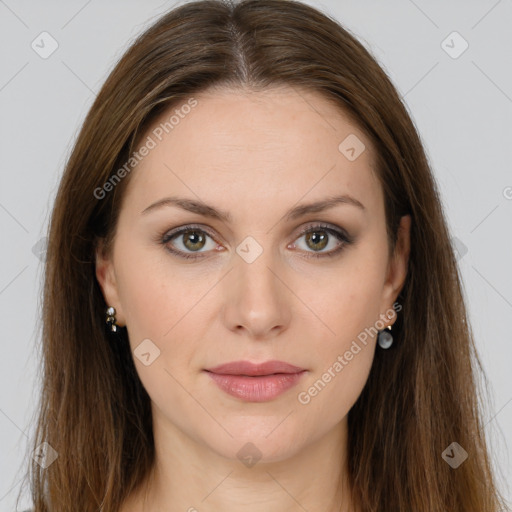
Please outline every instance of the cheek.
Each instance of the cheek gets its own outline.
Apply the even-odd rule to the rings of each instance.
[[[298,415],[301,419],[301,429],[305,432],[315,433],[309,441],[319,438],[331,430],[344,419],[359,397],[366,383],[373,362],[374,346],[359,344],[359,348],[355,345],[348,351],[352,354],[350,362],[346,357],[344,352],[334,354],[322,371],[311,376],[310,380],[300,390],[297,398],[299,411]]]
[[[134,361],[140,380],[151,398],[153,405],[164,411],[171,403],[174,410],[197,414],[189,395],[180,384],[186,382],[190,371],[194,353],[199,349],[195,341],[201,337],[190,334],[200,327],[192,321],[194,314],[194,306],[198,304],[208,288],[206,283],[197,283],[197,288],[191,287],[191,282],[184,274],[173,269],[166,254],[160,255],[155,251],[131,246],[130,257],[118,262],[118,286],[121,303],[126,320],[128,335]],[[187,391],[196,392],[187,382]],[[142,357],[149,352],[149,357]]]
[[[185,315],[189,296],[194,295],[191,291],[183,277],[169,262],[169,257],[163,248],[147,247],[143,245],[130,244],[128,240],[120,238],[118,244],[117,278],[119,295],[131,340],[135,342],[138,338],[153,338],[160,339],[174,329],[175,324]]]
[[[130,339],[134,341],[140,337],[159,338],[172,328],[175,321],[173,317],[166,315],[164,311],[175,311],[179,313],[180,305],[176,295],[171,295],[167,284],[162,282],[159,272],[154,268],[149,268],[144,265],[137,265],[130,269],[126,267],[126,271],[122,276],[119,287],[121,304],[125,315],[128,331],[131,335]]]
[[[155,344],[160,353],[154,364],[168,370],[178,377],[190,369],[194,354],[197,350],[208,324],[205,307],[207,291],[217,282],[215,276],[193,277],[190,270],[180,268],[172,262],[164,249],[149,248],[142,246],[132,246],[126,254],[130,254],[130,258],[124,258],[117,263],[118,291],[126,323],[130,344],[135,357],[137,348],[143,341],[148,339]],[[144,373],[146,367],[135,361],[138,367]],[[123,254],[123,245],[119,243],[119,254]]]
[[[323,348],[317,352],[316,363],[312,373],[298,391],[297,400],[304,423],[303,427],[305,431],[318,429],[318,418],[322,418],[321,428],[317,432],[318,437],[330,430],[346,416],[359,397],[369,376],[375,352],[375,334],[371,328],[374,322],[369,303],[372,299],[371,294],[340,294],[338,308],[330,314],[328,320],[336,335],[325,336],[317,345]],[[374,309],[379,304],[375,300]]]
[[[323,284],[323,293],[312,294],[308,284],[300,293],[308,297],[307,303],[311,310],[318,313],[319,318],[325,326],[322,345],[331,356],[335,353],[342,353],[349,349],[352,341],[359,337],[364,340],[366,331],[374,325],[383,311],[380,311],[382,290],[382,269],[376,264],[375,260],[361,260],[354,265],[344,264],[336,273],[336,279],[331,278]]]
[[[332,427],[346,415],[359,396],[367,380],[373,361],[376,337],[375,322],[379,319],[380,309],[382,274],[383,270],[377,259],[370,256],[361,258],[352,265],[348,263],[339,269],[335,280],[331,280],[324,293],[308,301],[312,310],[320,312],[319,316],[327,329],[316,345],[323,347],[317,353],[316,364],[312,374],[299,391],[298,401],[307,412],[307,418],[322,417],[326,423],[325,428]]]

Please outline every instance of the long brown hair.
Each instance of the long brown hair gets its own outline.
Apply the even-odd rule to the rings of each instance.
[[[121,330],[114,344],[105,326],[105,302],[95,276],[94,250],[99,239],[112,240],[129,173],[106,193],[98,192],[125,164],[147,128],[163,110],[213,86],[246,87],[256,91],[275,85],[287,85],[320,93],[353,119],[374,144],[378,166],[376,170],[385,195],[385,209],[390,251],[394,248],[400,215],[411,214],[412,222],[408,276],[398,299],[403,311],[394,326],[394,347],[376,355],[367,383],[349,414],[349,476],[354,498],[364,512],[470,512],[495,512],[505,505],[496,486],[482,424],[479,379],[483,373],[467,317],[458,269],[437,188],[417,131],[394,86],[371,54],[337,21],[304,4],[290,0],[249,0],[238,2],[204,0],[187,3],[168,12],[135,41],[106,80],[86,118],[62,177],[50,224],[45,273],[43,307],[41,396],[33,449],[45,442],[59,455],[46,469],[33,459],[29,465],[32,496],[36,511],[117,511],[125,498],[146,480],[154,462],[150,399],[137,376],[125,330]],[[442,452],[455,441],[468,453],[468,457],[456,470],[443,460]]]

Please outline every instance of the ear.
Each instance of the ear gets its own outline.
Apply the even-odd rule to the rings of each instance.
[[[390,310],[394,311],[393,305],[404,285],[407,275],[408,264],[410,251],[410,232],[412,220],[410,215],[401,216],[400,226],[398,227],[397,240],[394,253],[389,263],[386,280],[384,285],[383,306],[385,310]],[[393,323],[396,319],[396,313],[394,316]]]
[[[112,251],[105,251],[103,238],[97,242],[95,253],[95,270],[96,276],[104,297],[107,307],[113,306],[116,311],[116,324],[120,326],[126,325],[124,315],[118,293],[118,289],[112,255]]]

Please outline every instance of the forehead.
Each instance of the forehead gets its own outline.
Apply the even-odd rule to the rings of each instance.
[[[374,171],[374,150],[368,137],[331,101],[318,93],[290,87],[278,87],[257,92],[217,88],[194,95],[170,107],[155,120],[141,139],[141,143],[152,147],[133,171],[127,193],[138,208],[178,191],[222,206],[243,196],[245,205],[255,205],[278,194],[282,202],[289,206],[297,203],[302,198],[309,201],[335,194],[351,194],[366,205],[379,204],[382,200],[380,187]]]

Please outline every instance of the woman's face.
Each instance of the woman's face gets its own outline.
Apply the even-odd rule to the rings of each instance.
[[[393,306],[405,278],[408,254],[409,218],[404,216],[396,258],[389,260],[382,189],[373,171],[373,148],[365,135],[321,95],[285,87],[256,93],[219,89],[199,94],[164,113],[142,138],[139,163],[133,168],[123,201],[112,252],[107,258],[97,254],[97,275],[108,305],[116,307],[118,325],[126,325],[137,371],[152,401],[155,427],[232,459],[251,449],[268,462],[290,457],[342,425],[367,380],[376,347],[375,330],[394,323]],[[246,368],[231,369],[237,376],[215,376],[207,370],[222,364],[243,361],[254,363],[281,361],[305,371],[264,377],[248,376]],[[291,371],[268,367],[259,373]],[[344,199],[327,203],[338,196]]]

